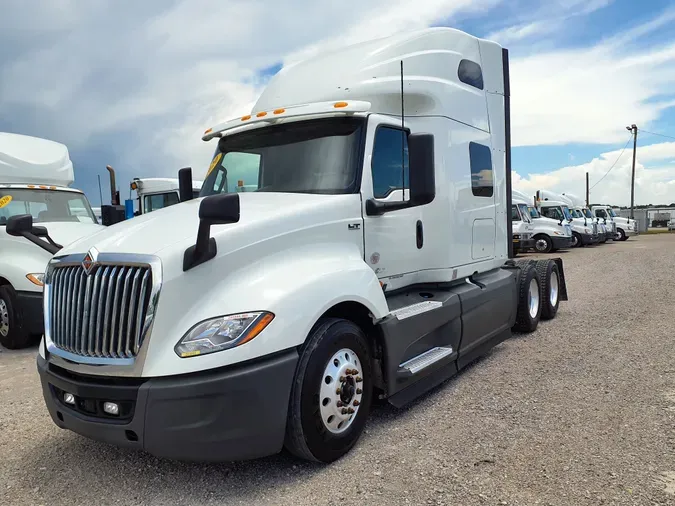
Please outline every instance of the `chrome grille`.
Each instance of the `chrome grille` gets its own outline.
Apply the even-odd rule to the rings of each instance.
[[[81,264],[55,267],[51,273],[46,299],[46,311],[48,315],[48,326],[45,330],[56,347],[77,355],[100,358],[134,358],[138,353],[153,312],[149,310],[152,292],[152,276],[151,267],[146,265],[112,265],[100,264],[94,265],[88,275]]]

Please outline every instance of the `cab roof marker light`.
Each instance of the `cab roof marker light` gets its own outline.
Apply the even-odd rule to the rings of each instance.
[[[371,110],[371,103],[366,101],[332,101],[328,102],[319,102],[279,108],[270,112],[268,111],[262,111],[255,113],[255,118],[250,115],[239,118],[229,120],[211,128],[209,131],[202,136],[202,140],[208,141],[215,137],[222,137],[223,132],[234,129],[242,125],[242,123],[250,124],[263,122],[268,123],[288,118],[297,118],[303,116],[331,115],[340,114],[349,115],[357,113],[365,113]]]

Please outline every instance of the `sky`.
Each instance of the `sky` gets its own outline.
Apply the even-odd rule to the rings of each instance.
[[[498,42],[510,50],[514,187],[532,194],[538,189],[585,195],[585,173],[590,173],[591,201],[629,206],[633,138],[625,126],[638,125],[635,204],[675,203],[675,8],[666,0],[547,0],[342,0],[338,2],[298,0],[71,0],[3,0],[0,27],[0,131],[21,133],[55,140],[67,144],[77,173],[75,185],[87,193],[93,206],[100,205],[97,175],[102,178],[104,203],[110,203],[106,164],[115,167],[121,198],[129,198],[129,183],[133,177],[175,177],[179,168],[189,166],[198,180],[207,168],[215,146],[200,139],[207,127],[249,112],[268,79],[283,66],[328,48],[428,26],[449,26]]]

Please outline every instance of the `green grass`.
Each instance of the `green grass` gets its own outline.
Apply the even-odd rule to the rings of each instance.
[[[649,229],[648,231],[639,233],[642,235],[651,234],[660,234],[669,233],[669,230],[666,228],[658,228],[656,229]]]

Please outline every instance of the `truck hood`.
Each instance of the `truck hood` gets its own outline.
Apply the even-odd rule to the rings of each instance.
[[[257,192],[240,194],[240,222],[233,224],[211,226],[211,236],[217,238],[226,234],[230,237],[246,234],[246,238],[242,238],[234,242],[253,242],[297,228],[311,227],[319,221],[330,221],[343,218],[350,212],[341,209],[353,202],[353,195],[324,195]],[[94,247],[101,253],[157,254],[162,250],[175,245],[184,246],[195,242],[199,223],[199,207],[203,198],[197,198],[129,219],[107,227],[101,232],[92,236],[82,238],[63,250],[58,254],[83,253]]]
[[[102,225],[91,223],[69,222],[41,222],[34,225],[46,227],[50,237],[57,243],[65,247],[81,238],[92,237],[106,228]]]

